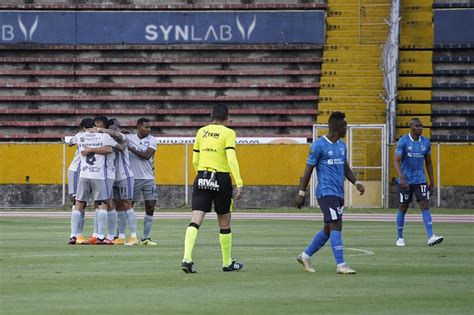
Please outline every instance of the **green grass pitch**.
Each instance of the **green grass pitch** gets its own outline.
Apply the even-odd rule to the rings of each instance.
[[[151,237],[159,243],[157,247],[137,246],[68,246],[69,221],[64,219],[0,218],[0,314],[474,314],[473,256],[474,230],[472,224],[434,223],[435,233],[445,236],[445,242],[435,247],[427,247],[423,224],[406,222],[405,237],[407,248],[394,247],[396,229],[394,222],[345,222],[343,235],[346,261],[359,272],[355,275],[336,275],[334,261],[329,243],[313,257],[316,274],[305,273],[295,258],[321,226],[321,222],[273,220],[235,220],[232,227],[234,239],[233,255],[245,264],[245,269],[239,272],[222,273],[217,221],[208,219],[200,229],[193,257],[198,269],[198,274],[184,274],[180,269],[186,220],[155,220]],[[87,219],[85,231],[90,233],[92,221]]]

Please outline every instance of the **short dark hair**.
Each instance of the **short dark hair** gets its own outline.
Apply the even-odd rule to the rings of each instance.
[[[120,128],[120,124],[118,120],[119,119],[113,118],[109,120],[109,124],[108,127],[109,129],[118,130]]]
[[[146,118],[139,118],[137,121],[137,126],[140,126],[144,124],[145,123],[150,122],[150,120]]]
[[[94,119],[95,122],[99,121],[103,123],[106,129],[107,128],[109,127],[109,119],[104,115],[98,115],[100,116],[96,116]]]
[[[83,118],[79,126],[82,128],[87,128],[85,129],[92,128],[94,127],[94,120],[91,118]]]
[[[228,107],[226,105],[219,103],[221,104],[216,104],[213,108],[212,114],[211,115],[212,119],[220,121],[224,121],[224,120],[228,119],[229,113]]]
[[[345,117],[345,113],[337,111],[336,112],[332,112],[329,118],[328,123],[329,129],[336,129],[338,128],[340,123],[344,121]]]

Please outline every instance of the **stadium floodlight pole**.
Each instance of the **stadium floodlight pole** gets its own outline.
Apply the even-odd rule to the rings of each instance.
[[[386,123],[388,127],[389,139],[390,142],[394,142],[396,137],[396,123],[398,88],[399,49],[400,43],[400,0],[392,0],[391,3],[390,17],[389,21],[385,20],[390,29],[388,37],[383,48],[383,58],[381,67],[384,75],[384,86],[386,93],[386,97],[380,95],[384,100],[387,106]]]

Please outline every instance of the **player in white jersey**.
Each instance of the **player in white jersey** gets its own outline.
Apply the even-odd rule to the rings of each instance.
[[[115,234],[115,226],[118,222],[118,235],[114,241],[114,245],[135,245],[139,243],[136,231],[136,216],[132,204],[134,180],[133,173],[130,165],[129,152],[127,148],[127,140],[125,135],[119,132],[119,123],[117,119],[108,120],[108,128],[102,128],[98,126],[105,126],[104,119],[96,116],[96,124],[98,127],[94,131],[106,133],[113,137],[123,147],[115,151],[115,178],[112,189],[113,192],[108,204],[108,218],[109,232],[108,239],[112,239],[112,233]],[[131,237],[125,242],[125,232],[127,220],[129,224],[131,232]]]
[[[107,210],[107,219],[108,233],[106,239],[111,242],[105,242],[109,245],[113,245],[113,242],[117,225],[117,215],[112,197],[113,199],[113,185],[115,181],[115,163],[117,152],[123,151],[126,147],[126,137],[118,132],[107,128],[114,122],[109,120],[105,115],[101,115],[94,118],[95,127],[90,131],[94,132],[105,133],[112,137],[117,143],[112,153],[106,155],[107,169],[107,179],[106,179],[108,195]],[[94,223],[94,231],[88,240],[90,244],[94,244],[98,242],[97,238],[98,232],[98,226],[97,211],[96,213]]]
[[[149,120],[145,118],[140,118],[137,122],[137,134],[127,134],[128,144],[128,148],[132,153],[130,156],[131,167],[135,177],[134,186],[133,201],[137,202],[143,194],[145,205],[144,229],[140,244],[147,245],[157,245],[151,240],[150,235],[153,219],[154,210],[157,198],[155,177],[154,176],[154,157],[157,147],[157,139],[150,135],[151,126]]]
[[[115,167],[116,174],[113,186],[113,201],[115,205],[117,216],[118,235],[114,241],[114,245],[137,245],[139,242],[137,236],[137,226],[136,215],[132,206],[133,198],[134,176],[130,163],[130,156],[128,148],[125,146],[125,150],[116,152]],[[111,119],[110,122],[109,129],[102,131],[108,133],[112,136],[119,135],[126,139],[125,135],[119,132],[120,128],[120,122],[116,119]],[[129,225],[131,234],[130,238],[126,241],[126,229],[127,221]],[[128,144],[127,139],[125,143]]]
[[[80,224],[81,218],[81,213],[84,209],[86,203],[91,197],[94,201],[98,214],[98,239],[96,244],[108,244],[104,234],[105,226],[107,223],[107,202],[109,194],[107,190],[106,177],[107,179],[107,160],[105,155],[111,153],[117,142],[107,134],[84,131],[75,135],[75,140],[81,154],[81,168],[76,197],[75,208],[72,212],[71,221],[71,237],[69,243],[70,245],[75,238],[77,244],[87,244],[87,240],[83,238]]]
[[[78,182],[80,173],[80,155],[79,148],[76,147],[75,154],[71,163],[68,169],[68,191],[72,198],[72,211],[75,211],[75,206],[77,187]],[[81,121],[80,126],[83,131],[94,126],[94,120],[91,118],[86,118]],[[69,139],[64,138],[64,142],[70,147],[76,145],[75,137],[69,137]],[[82,229],[84,225],[85,213],[83,210],[81,213],[81,218],[80,229]],[[74,238],[70,241],[75,245],[76,241]]]

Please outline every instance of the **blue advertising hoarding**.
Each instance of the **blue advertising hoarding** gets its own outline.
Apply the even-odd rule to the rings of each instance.
[[[75,44],[76,40],[75,37],[76,29],[75,20],[76,12],[22,12],[2,11],[0,14],[0,26],[1,30],[0,37],[0,44],[7,44],[32,43],[41,44]]]
[[[434,16],[435,44],[474,44],[474,9],[447,9],[443,10],[434,10]]]
[[[302,11],[157,11],[150,12],[82,11],[77,12],[11,11],[0,12],[0,25],[1,29],[0,44],[19,44],[23,43],[44,44],[75,44],[79,45],[108,44],[152,44],[156,45],[171,44],[314,44],[323,44],[325,36],[325,11],[319,10],[306,10]]]

